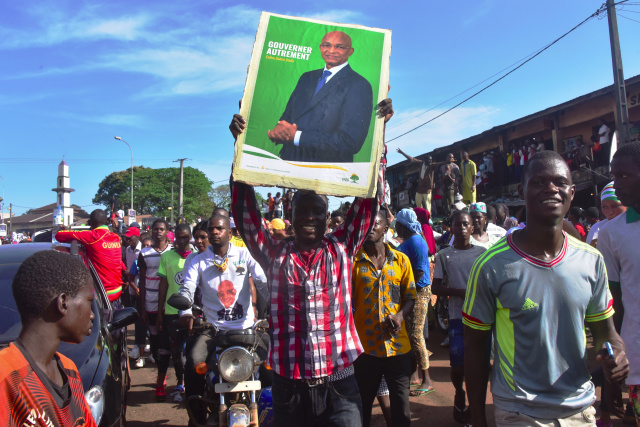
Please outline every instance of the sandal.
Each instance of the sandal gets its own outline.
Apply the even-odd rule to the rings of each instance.
[[[453,410],[453,416],[454,420],[460,423],[465,424],[469,422],[470,420],[470,414],[469,407],[465,405],[464,409],[461,409],[454,405]]]
[[[425,389],[418,388],[410,391],[410,396],[412,397],[416,397],[423,396],[436,390],[434,386],[433,388],[427,389],[429,388]]]

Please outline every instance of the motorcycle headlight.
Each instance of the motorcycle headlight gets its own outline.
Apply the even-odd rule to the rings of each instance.
[[[222,352],[219,358],[218,367],[221,375],[223,379],[229,382],[239,382],[244,381],[251,377],[254,367],[254,361],[250,352],[244,348],[240,347],[230,347]]]
[[[85,398],[87,402],[94,420],[96,424],[99,424],[104,410],[104,394],[102,388],[99,386],[94,386],[85,393]]]

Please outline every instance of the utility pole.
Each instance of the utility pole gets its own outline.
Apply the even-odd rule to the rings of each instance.
[[[185,160],[191,160],[186,158],[181,158],[183,159],[178,159],[173,162],[180,162],[180,171],[179,192],[179,198],[178,219],[181,219],[183,215],[183,164]]]
[[[616,113],[615,118],[618,137],[618,147],[628,142],[628,129],[629,121],[626,97],[626,92],[621,54],[618,34],[617,19],[614,0],[606,0],[611,49],[614,80],[614,88],[616,99]]]
[[[174,185],[172,182],[171,187],[171,214],[170,223],[172,227],[174,223]]]
[[[11,235],[12,223],[12,203],[10,203],[9,214],[10,214],[9,219],[8,235]]]

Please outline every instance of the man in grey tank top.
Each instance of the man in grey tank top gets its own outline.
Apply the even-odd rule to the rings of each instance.
[[[533,156],[523,167],[519,193],[525,201],[527,212],[527,227],[500,241],[476,260],[470,274],[463,310],[465,357],[465,373],[473,427],[486,427],[485,404],[489,364],[487,337],[495,327],[494,365],[491,384],[496,425],[525,426],[586,425],[595,426],[594,389],[586,362],[586,338],[584,332],[584,321],[588,323],[608,380],[621,381],[627,376],[629,368],[623,342],[615,330],[612,319],[613,310],[603,258],[596,249],[562,232],[563,219],[571,204],[575,191],[570,172],[565,162],[555,151],[544,151]],[[613,357],[606,355],[606,341],[613,347]]]

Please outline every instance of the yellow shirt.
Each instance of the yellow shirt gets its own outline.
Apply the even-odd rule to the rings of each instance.
[[[397,314],[406,300],[416,299],[416,290],[414,278],[409,259],[406,255],[393,249],[389,245],[385,244],[387,255],[384,265],[379,272],[364,250],[360,249],[354,259],[353,273],[352,302],[355,324],[360,340],[366,354],[379,357],[388,357],[407,353],[412,349],[406,327],[406,318],[401,327],[400,333],[393,336],[384,322],[389,314]]]
[[[232,236],[230,239],[230,243],[237,247],[246,247],[246,246],[241,238],[236,236]]]

